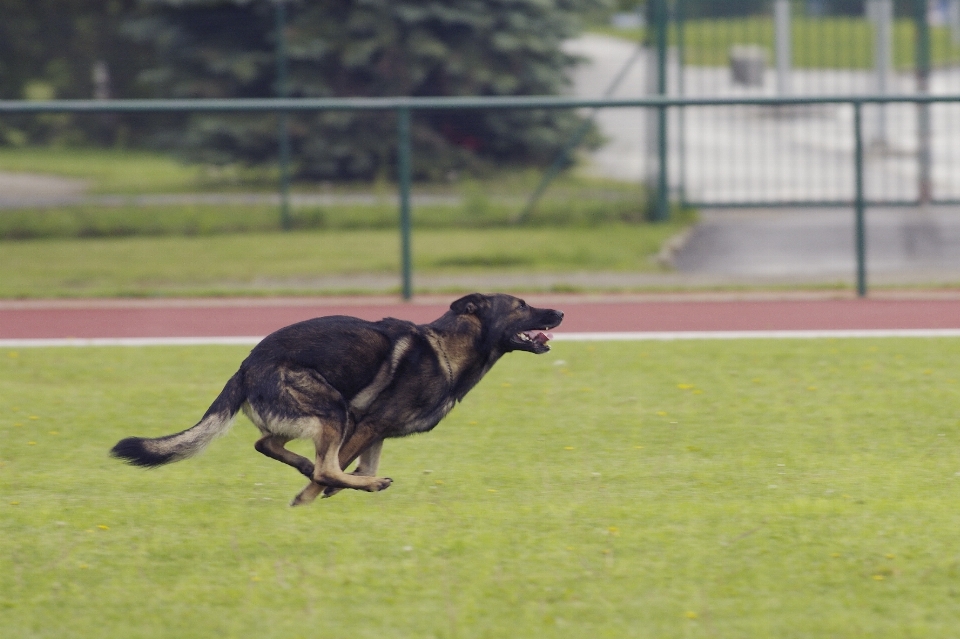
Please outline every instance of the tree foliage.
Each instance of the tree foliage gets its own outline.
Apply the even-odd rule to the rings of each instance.
[[[556,94],[565,87],[567,72],[577,61],[560,48],[563,41],[577,33],[581,14],[604,3],[600,0],[329,0],[289,2],[286,35],[289,65],[288,95],[295,97],[420,96],[491,96]],[[140,75],[158,97],[267,97],[277,93],[275,3],[263,0],[149,0],[138,17],[127,22],[126,34],[154,49],[156,64]],[[413,124],[415,174],[434,177],[456,169],[492,163],[548,163],[581,121],[575,113],[556,111],[463,111],[416,113]],[[303,177],[369,179],[391,169],[396,149],[395,119],[390,113],[340,112],[290,116],[296,173]],[[194,159],[216,163],[242,162],[255,164],[273,161],[277,151],[275,122],[266,116],[190,116],[185,132],[169,131],[168,139]]]
[[[23,99],[88,98],[95,97],[97,81],[94,76],[99,74],[100,92],[115,97],[136,97],[134,78],[145,63],[145,52],[119,33],[121,22],[135,9],[135,0],[0,0],[0,99]],[[102,118],[76,118],[65,114],[35,118],[5,118],[0,124],[0,144],[57,141],[110,141],[118,125],[116,119],[107,122]]]

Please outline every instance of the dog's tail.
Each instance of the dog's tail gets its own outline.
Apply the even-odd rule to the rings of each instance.
[[[179,433],[157,438],[128,437],[119,442],[109,451],[112,455],[137,466],[153,467],[188,458],[200,452],[214,439],[228,430],[246,398],[243,384],[242,371],[238,371],[227,383],[224,388],[202,418],[195,426]]]

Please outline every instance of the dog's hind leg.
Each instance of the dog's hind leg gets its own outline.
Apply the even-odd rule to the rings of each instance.
[[[343,443],[342,429],[329,421],[321,420],[315,441],[317,456],[312,482],[305,487],[294,499],[291,505],[301,505],[314,500],[325,487],[348,488],[373,492],[383,490],[391,485],[392,479],[344,473],[341,463],[341,447]],[[355,433],[351,440],[359,438],[364,439],[362,433]],[[370,442],[365,445],[360,450],[367,448]]]
[[[360,476],[376,476],[379,465],[383,443],[382,439],[376,441],[360,454],[358,466],[353,474]]]
[[[383,444],[383,440],[379,439],[374,441],[370,446],[359,455],[359,463],[357,467],[351,474],[358,476],[375,476],[378,468]],[[323,498],[328,498],[333,496],[342,490],[342,488],[327,486],[323,492]],[[347,455],[351,454],[347,445],[341,449],[341,463],[345,459],[344,452],[347,451]],[[345,467],[352,463],[353,458],[349,457],[343,465]],[[348,445],[354,441],[352,439]]]
[[[314,474],[314,463],[304,457],[286,449],[285,445],[292,439],[278,435],[266,435],[255,443],[255,449],[262,454],[291,466],[308,478],[312,479]]]

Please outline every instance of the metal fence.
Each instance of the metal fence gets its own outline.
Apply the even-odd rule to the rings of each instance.
[[[758,0],[740,3],[703,0],[649,0],[646,37],[648,94],[681,98],[784,98],[784,103],[687,106],[653,114],[645,127],[647,180],[660,185],[659,214],[665,215],[668,194],[693,207],[833,206],[853,199],[854,175],[851,102],[788,100],[838,95],[877,98],[861,102],[864,197],[868,205],[956,204],[960,200],[960,105],[955,103],[880,99],[902,96],[946,95],[960,93],[960,0],[863,0],[862,11],[830,14],[830,7],[848,3],[806,0]]]
[[[254,99],[238,100],[59,101],[37,102],[0,101],[0,114],[162,112],[262,112],[285,113],[317,111],[358,110],[392,111],[396,113],[399,143],[397,160],[402,292],[407,300],[412,296],[411,237],[411,165],[410,120],[412,112],[449,109],[498,109],[625,108],[644,109],[664,123],[672,111],[680,112],[698,109],[748,109],[760,114],[768,112],[775,121],[778,114],[795,109],[828,109],[844,114],[840,121],[847,126],[834,128],[835,158],[831,182],[836,190],[830,199],[817,199],[816,204],[851,206],[856,233],[857,290],[861,296],[867,292],[867,273],[864,219],[865,207],[872,203],[867,192],[867,146],[865,139],[864,113],[868,108],[905,106],[917,109],[960,108],[960,95],[864,96],[845,96],[803,97],[650,98],[638,99],[581,99],[545,96],[485,98]],[[770,180],[771,176],[761,175],[758,180]],[[787,174],[779,177],[788,180],[794,179]],[[938,158],[930,157],[933,167]]]

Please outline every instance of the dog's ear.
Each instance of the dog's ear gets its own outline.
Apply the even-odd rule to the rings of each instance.
[[[480,308],[484,301],[484,296],[478,293],[474,293],[463,297],[453,302],[450,307],[456,314],[474,314]]]

